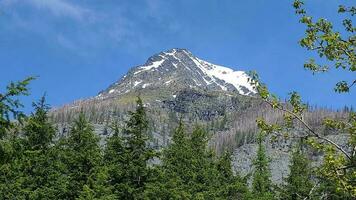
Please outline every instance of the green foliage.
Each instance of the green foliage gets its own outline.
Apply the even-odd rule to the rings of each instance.
[[[242,199],[247,198],[248,191],[245,180],[241,179],[238,175],[234,175],[232,171],[231,160],[230,154],[224,154],[224,156],[217,160],[214,155],[207,147],[207,134],[203,129],[198,127],[188,136],[185,131],[181,121],[173,135],[173,140],[169,147],[163,151],[162,164],[157,170],[155,178],[147,186],[145,193],[146,199]]]
[[[23,106],[17,97],[23,95],[27,96],[29,93],[28,84],[35,78],[31,77],[25,79],[23,81],[15,82],[11,82],[7,87],[7,88],[6,92],[2,94],[0,92],[0,139],[2,139],[5,135],[6,131],[13,127],[14,125],[11,121],[12,118],[21,121],[25,116],[23,112],[17,109],[23,107]]]
[[[54,128],[48,119],[48,108],[43,97],[38,104],[34,104],[35,112],[27,119],[24,129],[24,138],[17,138],[11,140],[14,148],[20,152],[7,163],[1,166],[1,178],[0,191],[2,191],[0,197],[2,199],[25,199],[63,199],[66,189],[68,179],[61,173],[65,173],[65,166],[57,157],[58,150],[52,146],[53,142],[53,137],[55,132]]]
[[[356,72],[356,56],[355,51],[356,39],[355,32],[356,30],[351,19],[355,14],[356,9],[354,6],[350,7],[346,7],[342,5],[339,6],[338,11],[341,15],[346,16],[342,21],[342,24],[345,30],[341,32],[336,30],[331,22],[323,18],[320,18],[315,20],[310,16],[308,16],[306,11],[304,8],[304,2],[300,0],[295,0],[293,5],[298,15],[300,16],[300,22],[306,26],[305,36],[299,41],[300,45],[310,51],[314,51],[318,54],[320,58],[324,58],[328,62],[325,65],[317,64],[315,60],[311,59],[303,66],[314,73],[328,71],[331,65],[338,69],[343,69],[352,72]],[[340,92],[348,92],[352,86],[356,85],[356,80],[347,81],[343,80],[336,84],[335,91]]]
[[[271,176],[269,166],[269,159],[266,154],[265,148],[263,144],[264,135],[261,132],[258,137],[258,148],[256,157],[253,163],[254,169],[252,187],[252,192],[255,199],[274,199],[272,188],[272,183],[270,179]]]
[[[99,200],[113,200],[118,199],[118,198],[113,191],[113,186],[107,181],[110,180],[110,176],[108,168],[104,165],[105,166],[101,166],[94,168],[89,178],[87,183],[84,186],[77,199],[81,199],[86,200],[86,199]]]
[[[65,157],[67,166],[69,171],[69,191],[68,198],[73,199],[77,198],[80,193],[83,189],[85,185],[89,185],[90,178],[93,174],[96,168],[100,165],[101,161],[101,150],[98,143],[100,139],[95,134],[92,127],[86,119],[83,113],[81,113],[76,121],[75,120],[71,129],[69,137],[65,144],[65,149],[66,153]]]
[[[111,164],[113,166],[121,165],[110,175],[112,176],[111,180],[115,187],[117,195],[122,199],[141,199],[147,182],[151,174],[151,168],[148,164],[148,161],[152,159],[155,155],[153,149],[149,146],[148,141],[149,140],[147,131],[148,127],[148,122],[144,106],[141,99],[138,97],[136,112],[130,112],[130,117],[126,124],[126,126],[123,131],[123,136],[124,140],[122,144],[121,139],[116,132],[110,140],[108,144],[107,155],[114,154],[114,159]]]
[[[315,193],[317,196],[319,193],[319,198],[323,196],[326,198],[324,199],[343,200],[353,200],[354,198],[350,194],[338,189],[338,184],[328,179],[322,178],[324,177],[319,177],[319,187],[318,187],[316,192]]]
[[[269,124],[263,119],[257,119],[257,124],[264,134],[273,134],[273,136],[281,136],[285,137],[289,135],[289,130],[290,130],[300,125],[304,128],[296,137],[305,138],[307,137],[307,143],[315,149],[324,153],[323,164],[316,173],[325,181],[327,179],[334,184],[337,191],[347,193],[354,196],[356,195],[355,177],[355,147],[356,143],[355,134],[355,114],[350,111],[350,117],[346,120],[337,120],[328,118],[324,119],[324,125],[325,129],[350,135],[349,136],[348,148],[353,150],[350,152],[319,132],[305,122],[303,117],[307,107],[302,101],[299,95],[295,92],[290,93],[290,97],[287,101],[287,103],[276,102],[276,98],[270,93],[265,85],[259,84],[259,80],[254,80],[255,86],[258,88],[263,86],[263,93],[260,97],[273,108],[284,112],[284,124],[279,124],[275,123]],[[256,74],[254,77],[259,78]]]
[[[302,144],[295,149],[292,153],[291,161],[289,166],[290,172],[289,176],[285,180],[286,185],[284,187],[281,195],[283,199],[289,200],[308,199],[312,199],[314,194],[313,191],[316,191],[318,184],[312,181],[312,171],[310,165],[310,161],[305,154],[302,149]]]
[[[148,199],[153,199],[157,196],[157,199],[191,199],[192,197],[191,193],[188,192],[188,185],[186,185],[189,181],[192,176],[190,167],[191,154],[190,148],[187,137],[184,131],[184,127],[181,121],[179,125],[175,131],[173,135],[172,144],[163,152],[162,165],[159,170],[155,172],[155,179],[147,186],[147,190],[145,192],[145,197]]]
[[[0,165],[5,164],[11,160],[18,153],[16,147],[13,147],[14,143],[18,143],[16,139],[14,141],[14,136],[17,131],[16,120],[21,123],[25,117],[24,113],[20,110],[23,106],[19,100],[18,97],[23,95],[27,96],[29,93],[28,85],[34,78],[30,77],[16,83],[12,82],[7,86],[5,93],[0,93]],[[10,131],[14,133],[10,135],[6,135]]]
[[[219,173],[219,180],[218,182],[222,184],[218,191],[221,198],[232,199],[250,199],[251,195],[248,189],[245,179],[241,178],[239,174],[234,174],[231,163],[232,161],[231,157],[231,153],[227,152],[225,152],[219,159],[216,164],[217,165],[217,169]]]
[[[30,149],[37,150],[45,150],[49,148],[55,135],[55,129],[52,124],[52,123],[49,122],[48,115],[49,107],[45,102],[45,97],[43,96],[38,103],[33,103],[33,106],[35,110],[34,114],[33,112],[26,122],[26,126],[24,128],[24,134],[27,140],[27,145],[28,145]]]
[[[124,175],[123,172],[123,167],[125,156],[124,140],[123,139],[119,134],[119,128],[118,123],[114,122],[112,125],[113,134],[112,136],[108,138],[104,154],[104,161],[107,173],[107,177],[106,181],[110,187],[111,193],[115,195],[120,195],[122,191],[121,191],[123,186],[121,185],[125,184],[122,180]]]
[[[295,92],[291,93],[287,103],[280,103],[276,97],[270,93],[266,85],[261,82],[256,72],[251,72],[250,82],[257,90],[262,100],[263,100],[273,108],[284,112],[284,124],[268,124],[262,119],[257,120],[259,126],[265,133],[272,133],[278,136],[283,135],[288,135],[288,130],[295,128],[297,124],[305,129],[295,136],[302,138],[308,138],[307,143],[315,149],[323,153],[324,158],[323,163],[317,171],[317,175],[318,179],[325,183],[332,183],[332,190],[345,195],[355,197],[356,193],[355,150],[356,152],[355,125],[354,113],[351,110],[349,119],[343,120],[337,120],[328,118],[324,119],[324,123],[325,129],[340,133],[348,134],[349,138],[348,147],[343,147],[327,137],[307,123],[303,117],[307,107],[301,100],[300,96]],[[315,73],[320,72],[328,71],[331,64],[334,68],[347,70],[351,73],[356,72],[355,51],[355,43],[356,39],[354,33],[355,30],[350,19],[346,18],[342,21],[345,28],[343,34],[334,30],[332,23],[322,18],[315,21],[312,17],[308,16],[304,8],[304,2],[300,0],[295,0],[293,5],[297,14],[301,17],[300,22],[306,25],[305,37],[300,41],[300,45],[308,50],[317,52],[320,58],[326,58],[326,65],[317,64],[313,58],[303,66]],[[356,80],[347,81],[341,80],[336,86],[335,90],[338,92],[349,92],[351,87],[356,84]],[[338,12],[344,14],[355,15],[355,7],[350,7],[340,6]],[[330,193],[326,192],[326,196]]]

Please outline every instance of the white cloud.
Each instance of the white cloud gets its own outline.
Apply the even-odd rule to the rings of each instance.
[[[4,1],[0,3],[0,5],[2,5],[6,7],[19,5],[24,4],[26,4],[40,10],[44,10],[57,17],[68,17],[77,20],[81,20],[88,16],[91,12],[87,9],[80,6],[71,2],[64,0],[24,0],[26,1],[18,0],[4,0]]]
[[[132,49],[136,51],[143,48],[148,48],[159,39],[155,39],[151,33],[145,31],[142,27],[154,28],[165,32],[176,33],[180,29],[180,25],[177,20],[172,17],[168,11],[171,9],[171,5],[161,0],[148,0],[144,3],[140,4],[139,8],[132,5],[127,1],[115,1],[115,3],[107,4],[98,8],[87,1],[73,0],[0,0],[0,9],[6,13],[5,27],[7,27],[7,32],[12,33],[21,34],[25,37],[29,33],[38,35],[50,45],[55,45],[71,52],[93,52],[109,47]]]
[[[52,13],[53,15],[58,16],[63,16],[68,17],[79,20],[83,19],[85,16],[89,11],[88,10],[81,7],[72,3],[70,3],[64,0],[28,0],[28,2],[39,9],[45,9]]]

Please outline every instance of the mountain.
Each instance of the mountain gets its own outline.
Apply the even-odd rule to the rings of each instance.
[[[113,84],[99,94],[96,98],[108,98],[125,94],[133,90],[148,89],[159,89],[161,90],[168,89],[172,91],[177,91],[188,88],[193,89],[198,89],[214,91],[214,90],[227,91],[244,95],[252,95],[256,93],[252,87],[248,82],[248,75],[243,71],[235,71],[229,68],[213,64],[198,58],[186,49],[171,49],[171,50],[159,53],[149,58],[144,65],[142,65],[132,68],[124,77]]]
[[[121,78],[94,97],[74,102],[53,110],[52,115],[55,122],[64,126],[68,124],[77,116],[79,111],[84,111],[92,122],[96,124],[107,124],[113,120],[125,121],[126,113],[135,106],[135,99],[139,96],[142,98],[147,108],[151,121],[152,134],[159,136],[166,135],[168,138],[181,116],[189,125],[200,124],[215,133],[224,130],[229,130],[233,127],[230,123],[236,118],[235,114],[238,111],[247,111],[254,103],[258,102],[255,97],[256,92],[248,81],[248,75],[243,71],[234,71],[233,69],[213,64],[196,57],[189,50],[176,48],[150,56],[144,64],[131,68],[126,75]],[[163,144],[164,142],[159,140],[157,143]]]
[[[158,53],[148,58],[144,64],[131,68],[128,73],[105,89],[99,92],[97,96],[71,103],[59,108],[52,110],[52,118],[62,129],[63,135],[68,131],[68,126],[78,114],[80,110],[85,112],[91,122],[98,126],[98,134],[102,134],[112,120],[125,121],[128,112],[134,108],[137,96],[141,97],[146,105],[150,121],[151,132],[157,146],[164,146],[169,142],[169,138],[181,117],[186,123],[188,129],[198,124],[205,127],[216,137],[225,138],[212,140],[212,144],[219,150],[237,147],[242,140],[250,141],[252,133],[256,131],[255,119],[249,119],[255,117],[261,103],[255,96],[256,92],[249,82],[247,73],[207,62],[195,56],[189,50],[176,48]],[[226,131],[234,134],[217,134]],[[238,139],[232,138],[239,131]]]
[[[233,69],[213,64],[198,58],[186,49],[172,49],[152,56],[142,65],[134,67],[124,76],[94,97],[77,101],[52,110],[51,113],[52,119],[58,126],[61,135],[66,136],[73,120],[82,110],[94,126],[97,134],[101,136],[103,144],[106,137],[110,135],[110,123],[117,120],[123,127],[129,111],[135,109],[135,101],[139,95],[144,102],[149,120],[149,131],[152,145],[159,149],[169,144],[173,130],[177,127],[178,121],[182,119],[188,130],[197,125],[204,127],[211,135],[210,146],[215,149],[218,154],[225,150],[233,151],[234,166],[246,174],[251,172],[251,164],[255,154],[257,146],[254,142],[255,135],[258,131],[256,124],[256,118],[263,117],[269,122],[283,122],[283,112],[276,112],[255,95],[256,91],[250,86],[246,72],[233,70]],[[295,142],[288,138],[267,145],[267,151],[272,160],[271,167],[273,182],[280,182],[283,176],[288,175],[289,152]],[[323,122],[319,120],[327,116],[332,118],[345,116],[345,113],[332,111],[324,109],[315,109],[306,113],[304,119],[315,127],[320,127]],[[341,144],[345,144],[344,138],[338,138]]]

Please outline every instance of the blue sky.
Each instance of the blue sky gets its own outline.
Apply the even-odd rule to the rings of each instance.
[[[39,77],[31,85],[32,95],[23,99],[28,111],[32,101],[39,98],[45,91],[48,96],[48,102],[55,107],[83,98],[93,96],[125,74],[131,67],[144,63],[148,57],[161,51],[176,47],[188,49],[197,56],[210,62],[230,67],[237,70],[257,70],[262,78],[269,86],[271,90],[283,98],[291,91],[299,91],[304,99],[312,104],[334,108],[350,105],[356,106],[356,93],[355,89],[349,94],[337,94],[333,92],[333,86],[340,79],[352,80],[351,74],[333,71],[329,73],[314,76],[303,68],[303,64],[312,54],[298,46],[297,42],[303,35],[304,27],[299,23],[292,7],[292,0],[223,0],[83,0],[0,0],[0,91],[4,91],[5,85],[11,81],[18,80],[31,75]],[[337,12],[337,6],[342,3],[351,4],[352,0],[314,0],[307,2],[309,12],[316,16],[324,16],[333,21],[340,22]]]

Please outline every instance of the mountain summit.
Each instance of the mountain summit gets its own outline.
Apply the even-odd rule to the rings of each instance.
[[[135,67],[128,72],[128,74],[110,86],[105,90],[99,93],[98,98],[102,98],[118,96],[134,91],[145,89],[151,89],[168,88],[173,89],[176,91],[189,88],[192,89],[215,90],[225,91],[237,93],[243,95],[251,95],[257,93],[248,82],[248,75],[243,71],[235,71],[229,68],[213,64],[198,58],[186,49],[181,49],[175,48],[152,56],[147,60],[145,64]]]

